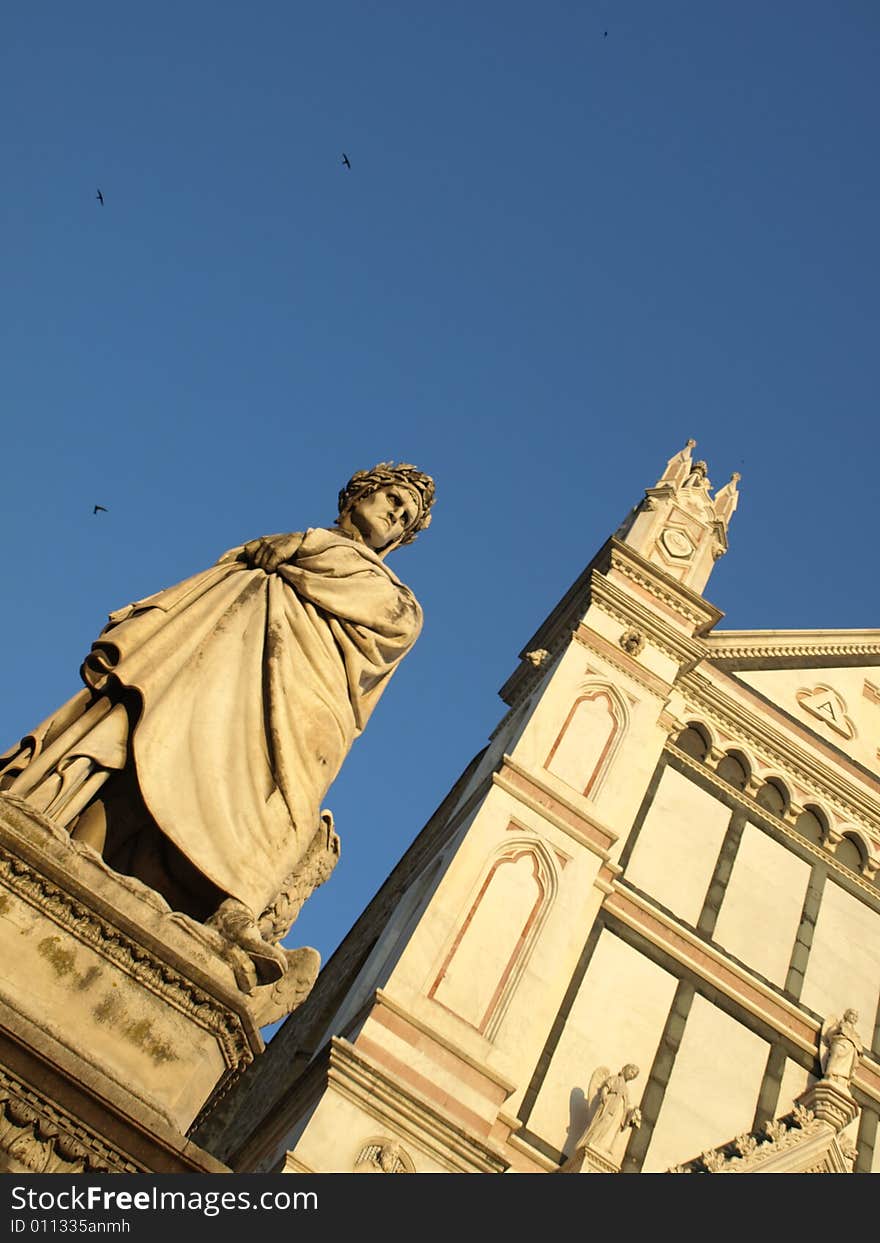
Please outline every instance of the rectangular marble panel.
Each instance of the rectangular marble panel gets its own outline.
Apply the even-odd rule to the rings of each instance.
[[[769,1050],[768,1044],[753,1032],[698,995],[694,998],[642,1171],[659,1172],[697,1157],[706,1149],[717,1147],[751,1128]]]
[[[529,1129],[567,1155],[586,1124],[587,1104],[585,1097],[593,1071],[601,1065],[614,1072],[630,1061],[640,1066],[640,1076],[629,1084],[630,1104],[638,1105],[671,1005],[678,980],[609,932],[603,930],[569,1014],[528,1123]]]
[[[753,824],[746,824],[716,924],[714,940],[765,978],[784,987],[811,869],[809,865]]]
[[[671,768],[665,768],[625,871],[625,878],[650,895],[688,924],[697,925],[731,814],[730,809],[693,782]]]
[[[791,1111],[797,1097],[816,1081],[815,1076],[811,1075],[806,1069],[790,1059],[786,1059],[777,1105],[775,1112],[775,1117],[780,1117]]]
[[[807,967],[802,995],[803,1003],[821,1016],[840,1015],[848,1006],[858,1010],[860,1017],[858,1028],[867,1046],[871,1042],[880,991],[880,916],[829,878],[823,894]]]

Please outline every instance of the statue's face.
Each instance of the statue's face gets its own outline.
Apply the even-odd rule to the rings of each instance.
[[[390,485],[376,491],[354,505],[348,515],[349,522],[359,533],[366,544],[376,552],[403,538],[419,513],[419,503],[415,493],[405,486]]]

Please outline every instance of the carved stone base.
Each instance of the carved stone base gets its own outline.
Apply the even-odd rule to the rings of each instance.
[[[616,1174],[620,1173],[620,1163],[615,1163],[607,1152],[600,1151],[589,1145],[582,1145],[561,1165],[558,1172],[570,1174],[582,1173],[586,1174],[601,1173],[605,1174],[609,1173]]]
[[[698,1158],[671,1169],[670,1173],[851,1173],[857,1152],[842,1129],[858,1117],[859,1108],[851,1096],[834,1084],[824,1080],[816,1083],[799,1096],[791,1113],[764,1124],[760,1131],[743,1133],[719,1148],[707,1151]]]
[[[858,1105],[849,1091],[827,1080],[819,1080],[798,1098],[800,1105],[811,1111],[816,1118],[831,1125],[839,1133],[857,1118],[859,1111]]]
[[[184,1137],[198,1116],[202,1117],[264,1047],[255,1018],[255,1003],[240,991],[222,937],[170,909],[160,897],[138,881],[113,873],[91,847],[72,842],[66,833],[19,800],[0,795],[0,1097],[0,1168],[72,1172],[75,1168],[170,1171],[226,1169]]]

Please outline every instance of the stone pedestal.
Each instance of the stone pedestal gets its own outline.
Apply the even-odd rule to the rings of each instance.
[[[589,1145],[583,1145],[578,1147],[559,1169],[558,1173],[611,1174],[620,1174],[620,1162],[615,1160],[606,1152],[598,1150]]]
[[[92,848],[73,842],[65,832],[16,798],[0,797],[0,1170],[85,1171],[221,1172],[227,1168],[186,1139],[186,1134],[264,1048],[252,1005],[238,987],[228,951],[220,935],[169,909],[161,897],[139,882],[112,872]]]

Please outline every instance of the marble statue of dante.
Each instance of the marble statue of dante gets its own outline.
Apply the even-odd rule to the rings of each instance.
[[[328,834],[320,803],[397,666],[419,635],[423,617],[417,600],[384,563],[386,555],[429,525],[435,489],[432,479],[409,464],[385,463],[356,473],[340,493],[336,525],[255,540],[225,554],[212,568],[113,613],[80,669],[86,687],[0,759],[0,791],[20,798],[101,852],[109,867],[144,881],[164,896],[172,908],[209,924],[219,910],[240,932],[239,943],[255,951],[252,960],[270,964],[269,980],[285,969],[277,941],[288,929],[258,932],[257,922],[291,883],[320,830]]]

